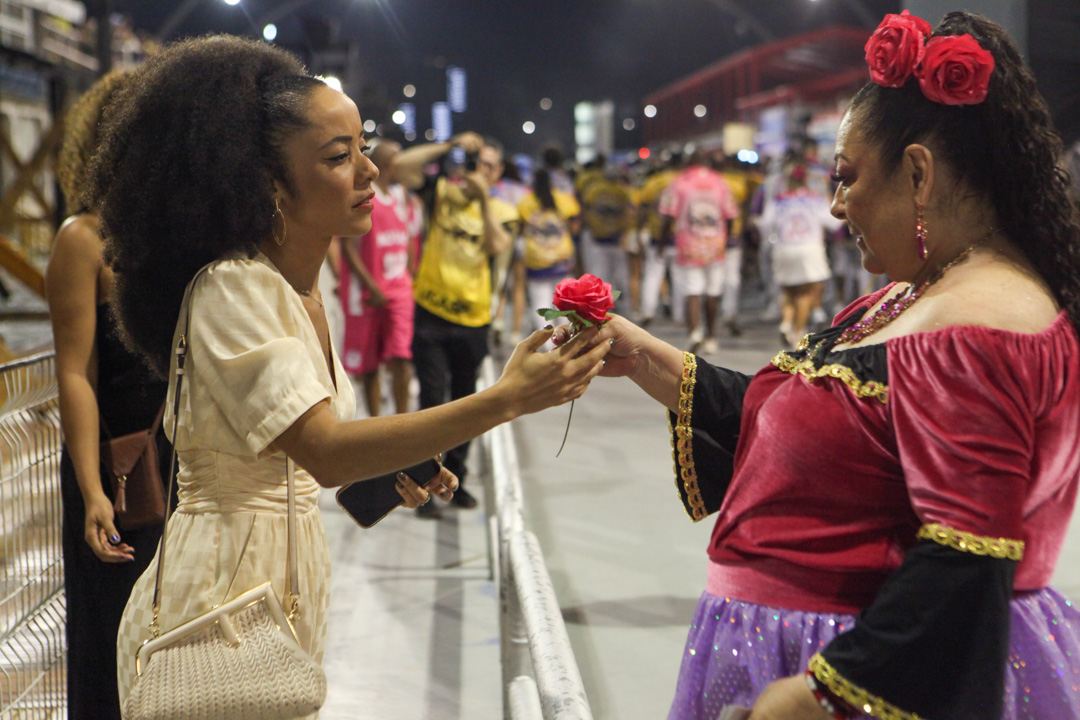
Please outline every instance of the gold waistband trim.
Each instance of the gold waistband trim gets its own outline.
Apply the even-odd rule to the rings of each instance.
[[[692,449],[693,431],[691,426],[693,410],[693,395],[696,382],[697,360],[693,353],[683,352],[683,362],[682,377],[676,422],[672,429],[672,444],[677,482],[687,498],[687,512],[695,522],[705,518],[707,514],[698,483]]]
[[[921,526],[916,537],[920,539],[928,539],[953,549],[978,555],[985,555],[1000,559],[1021,560],[1024,554],[1025,542],[1021,540],[981,536],[933,523]]]
[[[823,657],[819,652],[810,659],[808,667],[818,682],[826,686],[831,693],[863,713],[882,720],[922,720],[919,715],[901,710],[883,699],[850,682],[836,671]]]
[[[874,381],[861,381],[852,369],[840,364],[826,364],[819,368],[815,367],[813,362],[810,358],[801,360],[795,358],[786,351],[781,351],[771,360],[771,364],[783,371],[792,374],[799,374],[811,381],[824,377],[830,377],[840,380],[846,385],[860,398],[875,398],[885,404],[888,399],[888,388],[887,384]]]

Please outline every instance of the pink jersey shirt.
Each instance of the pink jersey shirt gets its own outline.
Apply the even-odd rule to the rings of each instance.
[[[727,221],[735,219],[739,214],[732,191],[722,175],[706,167],[694,166],[683,171],[673,179],[661,196],[658,213],[675,219],[674,230],[677,264],[691,266],[704,266],[723,259],[727,237]]]
[[[370,232],[359,238],[350,238],[345,241],[356,243],[360,258],[375,282],[385,295],[397,294],[412,295],[412,279],[408,271],[408,260],[410,239],[413,233],[412,222],[412,210],[403,193],[394,192],[386,193],[375,187],[374,208],[372,215],[372,226]]]

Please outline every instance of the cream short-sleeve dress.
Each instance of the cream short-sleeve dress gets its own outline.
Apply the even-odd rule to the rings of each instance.
[[[238,257],[214,263],[198,278],[188,298],[191,305],[186,372],[180,399],[180,423],[174,440],[179,456],[178,490],[179,504],[169,521],[166,564],[159,624],[166,631],[269,579],[281,599],[286,591],[287,519],[286,456],[268,446],[303,413],[327,398],[336,417],[343,421],[354,419],[355,396],[335,352],[332,377],[312,323],[298,295],[262,253],[251,259]],[[300,642],[319,663],[322,659],[328,614],[330,574],[329,553],[318,505],[319,485],[308,473],[295,465],[301,614],[295,627]],[[149,635],[157,558],[136,583],[126,607],[117,636],[117,672],[121,704],[135,682],[135,653]],[[164,424],[171,436],[175,365],[174,359]]]

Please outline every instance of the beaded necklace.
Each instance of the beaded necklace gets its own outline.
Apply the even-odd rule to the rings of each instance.
[[[926,290],[942,278],[949,269],[966,259],[976,247],[993,234],[992,230],[970,245],[917,286],[911,285],[903,292],[882,302],[872,314],[847,328],[839,336],[833,346],[858,342],[889,324],[925,294]]]

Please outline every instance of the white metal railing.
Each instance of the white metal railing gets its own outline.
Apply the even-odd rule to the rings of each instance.
[[[521,480],[511,427],[506,423],[486,434],[483,439],[491,464],[488,506],[496,508],[489,518],[492,564],[500,599],[500,619],[505,718],[516,720],[592,720],[592,714],[558,602],[536,536],[525,529]],[[490,356],[484,363],[481,382],[489,387],[494,382],[495,372]]]
[[[0,366],[0,720],[49,720],[66,715],[65,600],[63,589],[59,471],[61,436],[54,354],[45,353]]]

